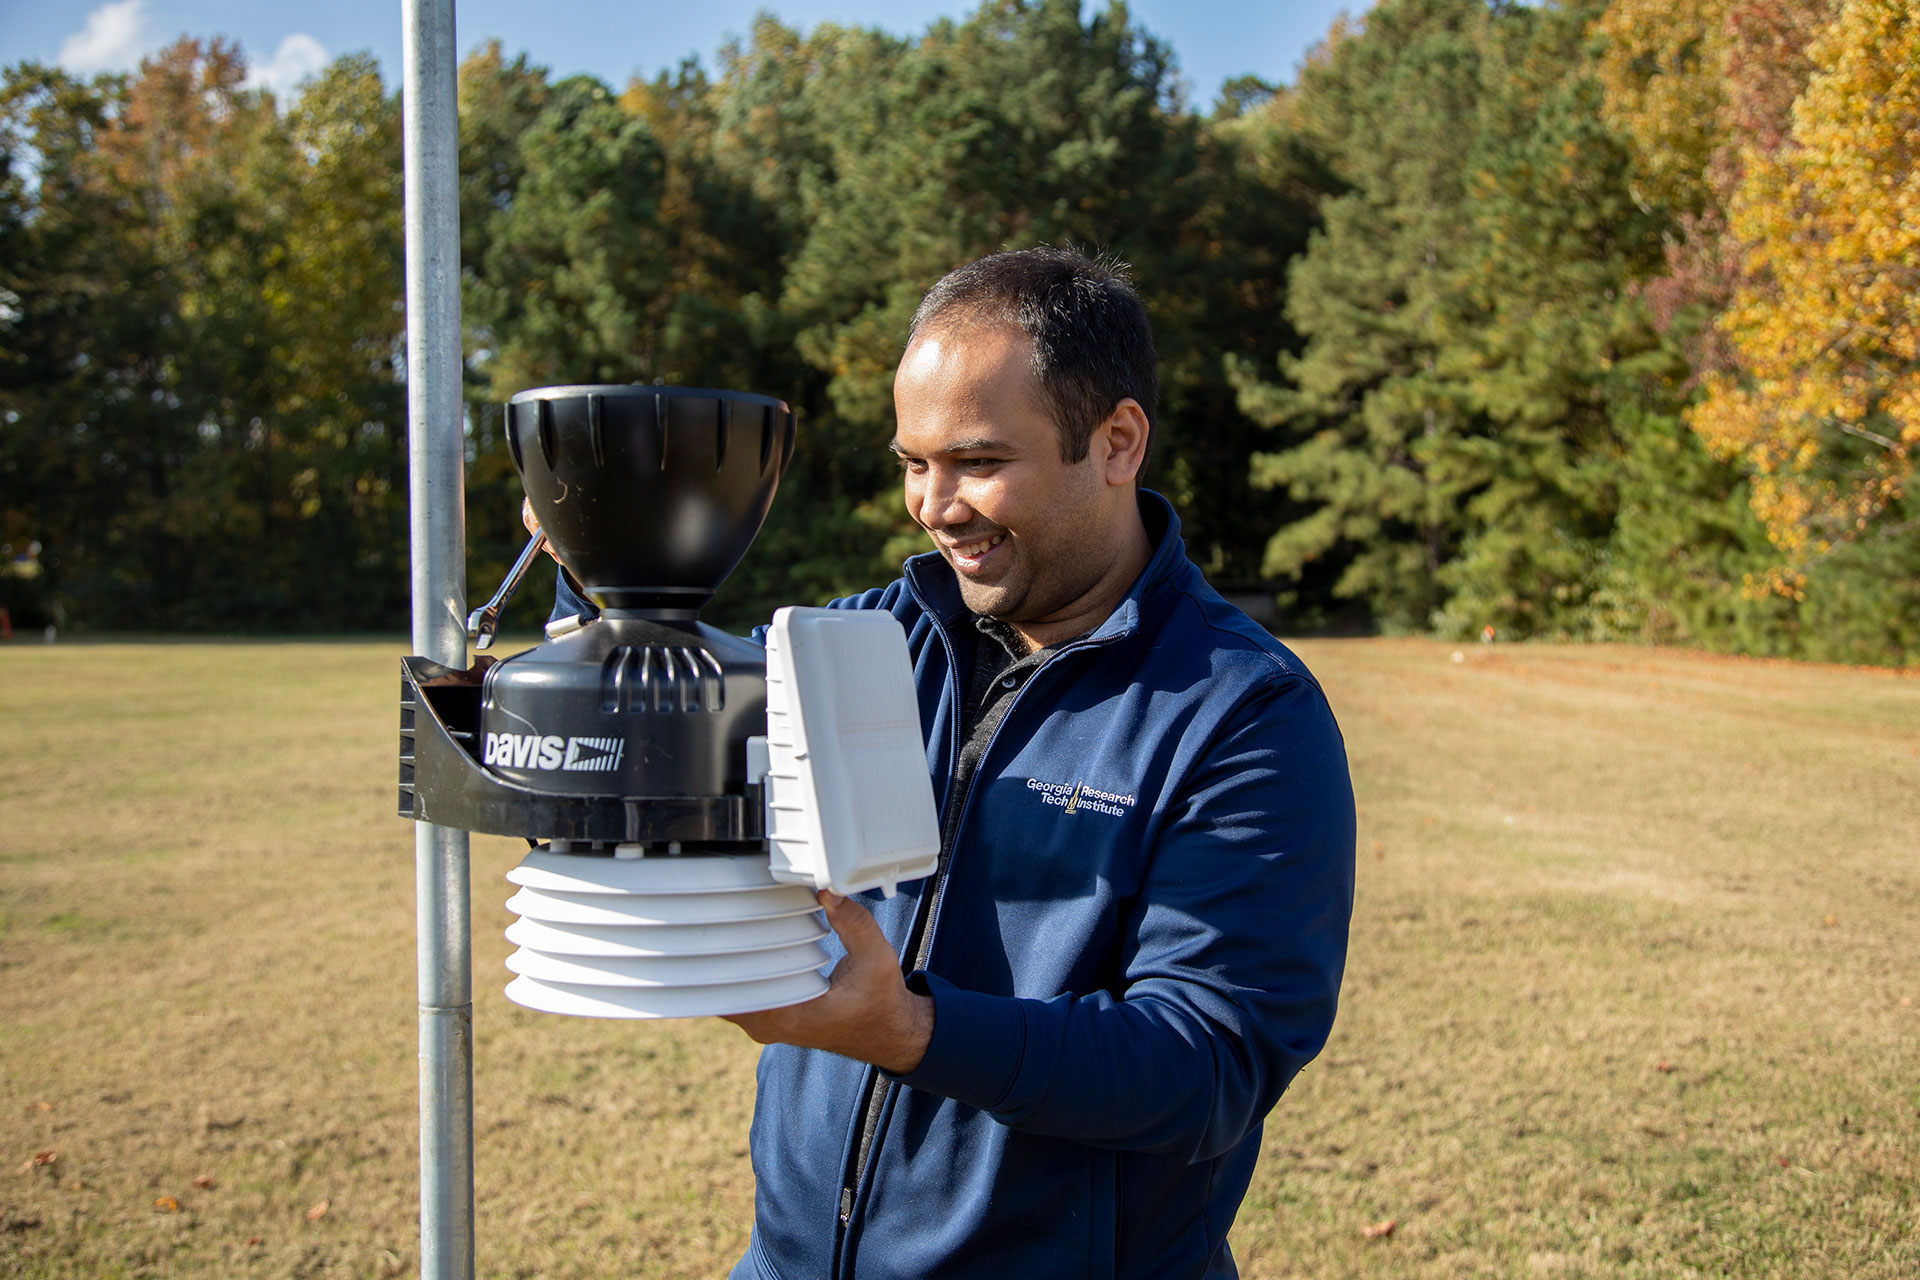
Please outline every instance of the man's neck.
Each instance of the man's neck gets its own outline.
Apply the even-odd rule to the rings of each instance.
[[[1061,643],[1093,630],[1106,620],[1129,592],[1151,559],[1153,548],[1136,500],[1129,520],[1123,523],[1119,549],[1097,581],[1071,604],[1046,618],[1012,622],[1008,624],[1026,644],[1029,652]]]

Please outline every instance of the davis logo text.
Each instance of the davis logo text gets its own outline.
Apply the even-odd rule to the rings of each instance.
[[[613,771],[618,767],[624,745],[623,739],[608,737],[562,737],[554,735],[487,733],[484,741],[483,764],[508,768],[571,771]]]

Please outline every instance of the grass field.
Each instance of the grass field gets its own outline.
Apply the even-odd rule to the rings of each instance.
[[[1280,1104],[1233,1244],[1247,1277],[1692,1276],[1914,1278],[1920,1262],[1920,679],[1612,647],[1452,649],[1416,640],[1302,643],[1343,719],[1360,799],[1360,884],[1351,963],[1334,1041]],[[231,644],[0,647],[0,1274],[29,1277],[406,1275],[417,1263],[412,839],[393,811],[398,644]],[[505,874],[524,846],[480,837],[473,844],[478,1271],[484,1276],[718,1276],[745,1242],[753,1193],[745,1148],[753,1047],[724,1023],[611,1024],[530,1014],[504,1002]]]

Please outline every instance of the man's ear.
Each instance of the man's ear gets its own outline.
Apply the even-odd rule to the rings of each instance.
[[[1106,449],[1103,461],[1105,482],[1111,486],[1131,485],[1136,479],[1146,458],[1150,428],[1147,417],[1141,405],[1131,397],[1120,399],[1096,433],[1106,441]]]

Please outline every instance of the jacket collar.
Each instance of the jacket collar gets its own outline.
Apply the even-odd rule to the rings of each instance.
[[[1143,602],[1156,591],[1190,570],[1176,512],[1168,501],[1155,491],[1141,488],[1137,495],[1140,513],[1153,548],[1148,563],[1106,620],[1084,638],[1087,643],[1105,643],[1135,634],[1140,628]],[[965,624],[970,615],[961,597],[952,567],[936,552],[927,552],[908,558],[902,569],[909,588],[929,614],[943,630]]]

